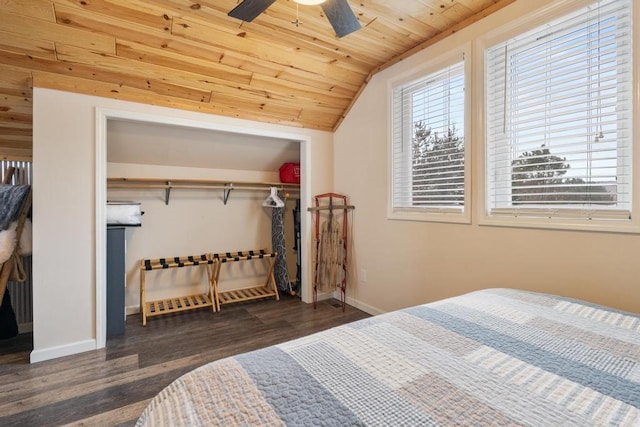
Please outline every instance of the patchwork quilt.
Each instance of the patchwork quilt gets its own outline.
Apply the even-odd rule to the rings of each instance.
[[[152,400],[137,422],[137,426],[188,425],[259,426],[415,426],[486,425],[582,426],[598,425],[640,426],[640,316],[561,297],[507,289],[489,289],[369,318],[275,346],[213,362],[186,374],[172,383]]]

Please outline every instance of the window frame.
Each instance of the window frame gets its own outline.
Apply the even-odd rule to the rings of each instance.
[[[388,180],[387,205],[387,219],[394,220],[437,222],[471,224],[471,169],[472,159],[471,148],[473,138],[471,124],[472,64],[472,56],[471,43],[466,43],[437,56],[426,64],[416,67],[389,81],[387,89],[388,99],[388,132],[387,143],[388,153],[387,176]],[[464,101],[464,199],[462,209],[448,208],[422,207],[396,208],[394,202],[394,91],[398,88],[442,70],[463,60],[465,90]]]
[[[508,39],[531,30],[577,9],[593,4],[595,0],[573,0],[545,7],[530,16],[499,27],[488,33],[477,37],[474,41],[473,75],[474,79],[473,99],[478,101],[474,110],[474,138],[478,143],[479,153],[477,159],[478,172],[474,175],[481,193],[476,211],[476,221],[480,225],[569,230],[617,232],[624,233],[640,233],[640,183],[638,179],[640,172],[640,48],[640,6],[637,1],[632,1],[632,42],[634,47],[632,54],[632,107],[631,118],[632,128],[631,145],[632,153],[631,176],[632,190],[631,219],[625,220],[568,218],[552,218],[540,216],[511,216],[491,214],[487,173],[487,151],[486,126],[487,108],[485,94],[485,50]]]

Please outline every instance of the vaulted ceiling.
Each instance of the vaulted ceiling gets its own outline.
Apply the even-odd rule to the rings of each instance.
[[[0,158],[30,159],[32,143],[32,87],[43,87],[254,120],[324,130],[335,130],[373,74],[516,0],[349,0],[350,5],[363,28],[342,38],[336,37],[320,6],[297,5],[293,0],[278,0],[252,22],[243,22],[226,15],[240,2],[233,0],[0,0]],[[291,23],[298,18],[302,25]]]

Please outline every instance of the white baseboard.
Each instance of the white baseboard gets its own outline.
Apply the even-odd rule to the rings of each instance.
[[[87,340],[64,345],[51,347],[32,351],[30,355],[30,363],[34,363],[84,352],[94,350],[96,349],[97,344],[95,339]]]
[[[140,306],[138,305],[134,305],[130,306],[126,306],[125,308],[125,312],[128,317],[128,315],[139,314],[140,312]]]
[[[350,297],[346,297],[346,304],[356,308],[365,312],[371,315],[378,315],[386,312],[377,308],[361,302]],[[317,300],[320,301],[334,298],[340,301],[341,295],[340,291],[334,291],[336,292],[318,294]]]
[[[377,308],[361,302],[350,297],[346,297],[346,303],[351,306],[363,311],[371,315],[378,315],[386,312]],[[335,292],[335,299],[340,299],[340,292]]]

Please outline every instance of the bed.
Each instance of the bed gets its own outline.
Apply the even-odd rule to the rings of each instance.
[[[507,289],[487,289],[440,301],[376,316],[274,346],[210,363],[180,377],[153,398],[137,422],[138,426],[174,425],[275,426],[279,425],[324,426],[536,425],[541,426],[640,425],[640,316],[557,296]]]

